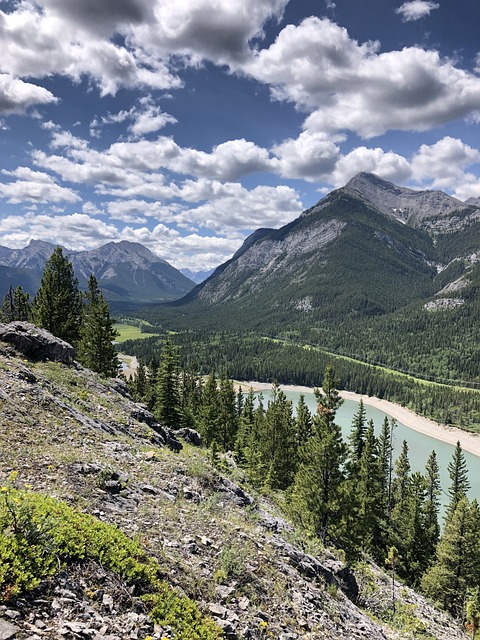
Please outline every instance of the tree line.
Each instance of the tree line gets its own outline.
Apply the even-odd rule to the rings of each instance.
[[[44,267],[40,287],[31,302],[28,293],[23,291],[21,285],[15,288],[11,286],[3,301],[0,311],[0,321],[6,323],[17,321],[30,321],[39,327],[44,328],[57,337],[73,345],[76,349],[77,358],[83,365],[105,376],[117,376],[119,365],[113,342],[117,334],[110,313],[109,306],[101,291],[94,275],[90,275],[86,292],[80,292],[71,261],[64,255],[61,247],[56,247]]]
[[[160,421],[172,428],[186,426],[198,429],[215,462],[219,451],[231,451],[253,486],[282,496],[284,509],[295,522],[324,543],[344,550],[349,561],[354,561],[366,554],[382,565],[389,564],[406,583],[422,591],[459,619],[480,605],[480,599],[477,587],[480,581],[480,509],[477,501],[468,499],[469,480],[463,450],[458,442],[448,469],[451,484],[448,489],[449,500],[442,536],[439,518],[440,475],[435,450],[430,454],[423,473],[411,472],[408,443],[404,440],[400,456],[393,461],[393,437],[396,421],[385,418],[378,437],[361,401],[348,440],[344,440],[335,416],[342,402],[332,367],[326,367],[321,388],[315,388],[317,411],[312,414],[302,394],[295,409],[278,384],[274,382],[268,402],[252,391],[235,391],[233,383],[224,372],[218,376],[213,370],[206,378],[181,367],[177,349],[167,340],[160,359],[153,359],[147,368],[142,362],[129,384],[136,399],[147,403]]]
[[[294,384],[314,387],[321,383],[323,371],[329,363],[334,366],[344,388],[362,394],[387,399],[407,407],[420,414],[440,422],[475,431],[480,429],[480,394],[478,390],[460,389],[452,386],[429,384],[404,375],[347,358],[338,357],[320,348],[295,343],[295,336],[289,334],[284,341],[250,333],[193,331],[175,333],[169,337],[179,348],[182,366],[207,374],[213,369],[225,368],[233,378],[241,380],[255,380],[269,382],[275,379],[284,384]],[[142,340],[124,342],[121,347],[128,353],[132,353],[145,362],[149,361],[155,352],[162,348],[166,336],[161,336]]]

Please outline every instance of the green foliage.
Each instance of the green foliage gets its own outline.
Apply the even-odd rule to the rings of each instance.
[[[26,321],[29,319],[30,311],[29,293],[23,291],[22,286],[18,286],[14,289],[10,284],[9,290],[4,299],[0,311],[0,321],[6,323],[17,321]]]
[[[115,348],[113,342],[117,336],[113,321],[110,317],[109,306],[98,286],[95,276],[91,274],[88,283],[88,289],[84,297],[83,312],[79,340],[77,346],[77,357],[82,364],[96,372],[107,377],[113,377],[118,374],[119,364]]]
[[[192,600],[178,594],[159,578],[160,566],[156,560],[146,555],[144,550],[115,527],[102,522],[89,515],[78,512],[58,500],[26,491],[14,489],[9,482],[0,489],[0,592],[4,601],[39,585],[43,579],[59,570],[62,564],[78,562],[88,559],[96,561],[117,574],[140,593],[151,608],[152,619],[156,622],[171,625],[176,640],[218,640],[221,636],[221,632],[212,621],[203,618]]]
[[[78,281],[74,276],[72,263],[63,254],[61,247],[56,247],[51,257],[46,261],[40,286],[33,301],[32,310],[32,317],[35,324],[46,329],[54,335],[74,345],[78,342],[81,320],[81,311],[82,307],[81,296],[78,286]]]

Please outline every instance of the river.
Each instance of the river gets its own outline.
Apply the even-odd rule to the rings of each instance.
[[[394,460],[400,453],[403,440],[407,440],[409,448],[409,456],[412,472],[418,471],[424,473],[427,460],[432,450],[436,451],[440,471],[442,490],[442,495],[440,499],[442,503],[442,512],[448,501],[448,496],[446,492],[450,484],[450,479],[448,473],[448,465],[452,458],[455,446],[414,430],[396,420],[396,426],[394,432]],[[337,413],[337,422],[342,428],[343,437],[346,440],[351,430],[352,419],[358,410],[358,402],[346,399]],[[477,470],[480,461],[478,457],[468,452],[464,451],[469,473],[469,479],[471,486],[469,493],[469,499],[477,498],[480,502],[480,475]],[[373,419],[376,434],[379,435],[386,413],[376,408],[364,404],[367,420]],[[304,392],[305,400],[312,412],[316,412],[317,403],[314,394]],[[295,409],[300,396],[300,392],[283,389],[284,393],[292,401]],[[269,391],[262,391],[266,402],[269,396]]]

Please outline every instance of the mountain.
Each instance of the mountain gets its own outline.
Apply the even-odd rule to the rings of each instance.
[[[231,259],[218,267],[210,277],[172,305],[153,308],[147,313],[151,321],[167,322],[173,328],[196,328],[256,332],[266,336],[289,337],[339,353],[422,375],[479,382],[480,349],[476,335],[480,289],[480,208],[463,203],[442,192],[404,189],[371,174],[360,173],[344,187],[332,192],[292,222],[279,229],[260,229],[250,236]]]
[[[91,272],[95,275],[107,299],[111,301],[148,302],[177,298],[186,294],[195,284],[167,262],[154,254],[141,244],[124,241],[116,243],[111,242],[91,251],[79,251],[63,250],[72,262],[81,288],[85,288]],[[56,246],[47,242],[32,240],[26,248],[13,250],[5,247],[0,247],[0,273],[4,275],[1,281],[16,286],[20,284],[33,295],[40,284],[44,264]]]
[[[213,273],[214,269],[196,271],[192,271],[189,269],[180,269],[181,273],[182,273],[191,280],[197,284],[199,284],[209,277]]]
[[[355,570],[346,564],[341,553],[323,546],[287,521],[273,499],[251,488],[230,455],[217,454],[217,464],[207,449],[178,441],[142,406],[132,401],[124,381],[104,379],[70,361],[69,346],[48,337],[49,343],[63,362],[41,361],[52,353],[39,353],[38,330],[30,338],[36,349],[36,362],[28,359],[29,332],[23,325],[16,353],[12,347],[13,330],[0,338],[0,428],[2,435],[2,464],[0,516],[0,638],[12,638],[164,638],[216,640],[223,638],[264,638],[344,640],[379,640],[423,637],[435,640],[468,640],[460,625],[406,585],[393,583],[398,616],[392,614],[392,577],[366,558]]]

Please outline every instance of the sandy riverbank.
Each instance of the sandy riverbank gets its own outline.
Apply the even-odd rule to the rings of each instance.
[[[341,390],[341,397],[358,402],[362,398],[365,405],[370,405],[386,413],[407,427],[411,429],[446,443],[454,445],[460,440],[462,449],[480,457],[480,435],[470,433],[457,428],[445,426],[419,415],[408,409],[386,400]],[[257,391],[271,390],[272,384],[250,381],[240,383],[244,392],[251,388]],[[308,387],[289,385],[280,385],[284,391],[292,391],[302,393],[312,393],[313,389]]]

